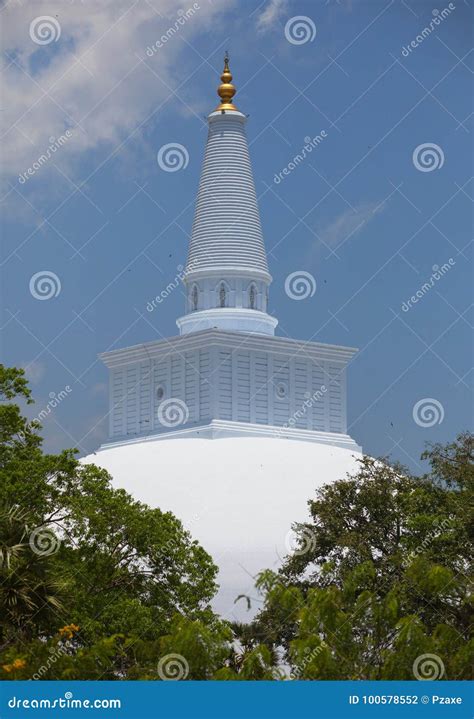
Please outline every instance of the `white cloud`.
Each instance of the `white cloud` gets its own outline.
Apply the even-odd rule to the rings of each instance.
[[[353,209],[349,208],[342,213],[323,228],[317,230],[318,234],[326,245],[333,248],[337,247],[356,235],[378,214],[384,210],[386,205],[386,201],[380,202],[369,202],[361,203]]]
[[[2,165],[7,178],[28,170],[49,147],[51,138],[59,138],[69,128],[73,135],[45,164],[61,164],[68,174],[76,168],[74,160],[85,151],[102,146],[111,151],[153,113],[160,113],[160,105],[167,108],[169,99],[177,102],[169,87],[174,89],[189,77],[177,73],[179,56],[187,46],[183,39],[192,44],[194,35],[207,28],[213,18],[227,9],[233,0],[222,0],[218,3],[185,1],[182,6],[183,16],[174,0],[90,0],[86,3],[79,2],[31,0],[21,3],[12,2],[2,8],[3,95],[0,116],[4,146]],[[53,16],[60,27],[60,38],[47,44],[36,44],[30,36],[30,24],[36,17]],[[171,29],[166,40],[150,57],[146,51]],[[222,36],[218,31],[213,51]],[[38,172],[47,172],[44,164]],[[192,7],[194,13],[184,16]],[[138,129],[134,137],[141,137]]]
[[[25,371],[26,377],[30,383],[35,384],[39,383],[44,376],[46,372],[46,368],[45,364],[39,361],[35,360],[35,361],[22,363],[22,365]]]
[[[260,14],[257,19],[257,30],[262,33],[270,31],[279,26],[281,18],[288,8],[288,0],[269,0]]]

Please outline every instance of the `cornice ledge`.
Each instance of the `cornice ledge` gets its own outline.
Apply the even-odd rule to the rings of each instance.
[[[303,351],[307,354],[316,358],[332,360],[337,362],[346,363],[358,352],[357,348],[298,340],[259,334],[210,329],[184,335],[136,345],[129,347],[101,353],[99,357],[107,367],[114,367],[146,359],[153,359],[166,356],[171,353],[213,345],[264,351],[275,353],[298,353]]]

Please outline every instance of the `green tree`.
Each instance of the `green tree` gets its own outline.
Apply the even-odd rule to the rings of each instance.
[[[33,552],[29,543],[30,528],[27,523],[27,512],[17,507],[0,510],[0,639],[4,639],[13,630],[15,635],[21,634],[23,638],[30,638],[35,635],[38,627],[45,629],[53,622],[55,613],[62,610],[61,597],[63,585],[57,578],[45,558]]]
[[[317,679],[413,679],[415,660],[423,654],[435,654],[445,666],[440,675],[451,678],[467,678],[472,671],[469,656],[473,646],[469,631],[472,619],[471,577],[472,531],[469,516],[472,509],[473,465],[473,437],[464,433],[453,444],[429,447],[423,456],[430,461],[431,471],[422,477],[414,477],[403,467],[364,457],[355,475],[320,488],[309,504],[311,521],[295,527],[299,541],[296,553],[289,557],[279,573],[263,572],[258,583],[265,596],[265,605],[258,618],[259,633],[270,647],[282,647],[295,677]]]
[[[470,677],[473,645],[469,632],[472,614],[470,587],[472,547],[473,437],[463,433],[453,444],[430,446],[423,456],[430,462],[430,472],[415,478],[403,467],[364,457],[356,475],[322,487],[309,502],[311,522],[296,526],[300,546],[278,573],[266,570],[257,580],[264,597],[264,608],[250,625],[231,625],[215,616],[208,605],[215,591],[216,566],[173,515],[147,506],[112,486],[108,473],[92,465],[80,465],[72,449],[51,456],[42,451],[39,422],[27,422],[19,405],[33,402],[22,370],[0,368],[0,678],[34,679],[182,679],[265,680],[282,678],[282,663],[289,665],[293,679],[413,679],[418,675],[453,679]],[[431,654],[427,667],[420,660]]]
[[[216,590],[216,568],[209,556],[171,513],[151,508],[135,500],[123,490],[115,489],[107,472],[92,465],[83,465],[76,459],[74,449],[55,455],[43,454],[39,423],[26,421],[19,404],[33,402],[22,370],[0,367],[0,621],[1,663],[8,667],[7,673],[22,671],[32,673],[32,656],[41,655],[45,646],[64,646],[59,629],[69,626],[78,627],[55,665],[57,671],[63,666],[78,679],[103,673],[110,678],[118,676],[124,663],[131,672],[132,658],[139,647],[144,657],[154,645],[155,657],[159,656],[158,640],[169,633],[177,614],[206,626],[216,620],[208,604]],[[21,663],[27,644],[30,652],[27,667],[13,666],[16,659]],[[84,667],[85,677],[74,674],[74,661]],[[104,655],[114,658],[107,670]],[[128,663],[122,658],[125,651]]]

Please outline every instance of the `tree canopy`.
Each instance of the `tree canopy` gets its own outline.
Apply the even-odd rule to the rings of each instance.
[[[81,464],[71,449],[54,456],[43,453],[38,422],[29,423],[13,400],[31,402],[31,396],[22,371],[0,367],[0,643],[8,674],[18,670],[31,673],[31,665],[13,668],[11,659],[22,648],[20,661],[25,661],[25,645],[33,653],[66,643],[68,647],[55,664],[56,668],[73,664],[75,655],[88,656],[88,662],[101,674],[89,652],[116,656],[141,646],[146,657],[145,643],[153,644],[170,632],[178,614],[197,628],[213,627],[219,638],[222,628],[210,608],[210,601],[216,590],[216,568],[211,558],[171,513],[147,506],[135,500],[123,490],[114,488],[107,472],[95,466]],[[105,676],[113,676],[116,666],[112,660]],[[84,679],[94,674],[90,666],[84,672]],[[79,628],[61,633],[63,627]]]
[[[278,572],[264,571],[256,581],[263,598],[263,610],[248,624],[231,624],[216,616],[209,605],[216,590],[217,569],[211,558],[171,513],[145,505],[114,486],[106,470],[79,462],[73,449],[54,455],[43,453],[39,422],[27,422],[20,405],[33,402],[23,371],[0,366],[0,679],[239,679],[403,679],[430,678],[469,679],[473,644],[469,633],[472,611],[473,446],[473,436],[463,433],[451,444],[429,446],[424,454],[431,469],[421,477],[412,476],[406,468],[364,456],[355,475],[322,486],[308,502],[310,521],[294,528],[298,538],[297,547]]]
[[[286,561],[280,572],[263,572],[258,583],[265,595],[264,607],[258,618],[260,635],[265,634],[270,645],[283,647],[286,659],[297,677],[312,679],[417,679],[414,667],[419,656],[431,654],[438,658],[428,668],[435,678],[463,679],[471,675],[470,655],[474,647],[470,633],[472,618],[472,559],[473,438],[463,433],[453,444],[430,446],[422,456],[430,462],[431,471],[422,477],[414,477],[403,467],[364,457],[356,474],[320,488],[309,502],[311,521],[295,527],[298,539],[296,551]]]

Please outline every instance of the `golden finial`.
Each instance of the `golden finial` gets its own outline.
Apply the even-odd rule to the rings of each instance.
[[[221,77],[221,83],[218,88],[217,92],[221,99],[221,102],[216,109],[217,111],[226,110],[238,110],[231,101],[236,92],[236,88],[232,83],[232,75],[229,68],[229,57],[226,51],[224,59],[224,68]]]

